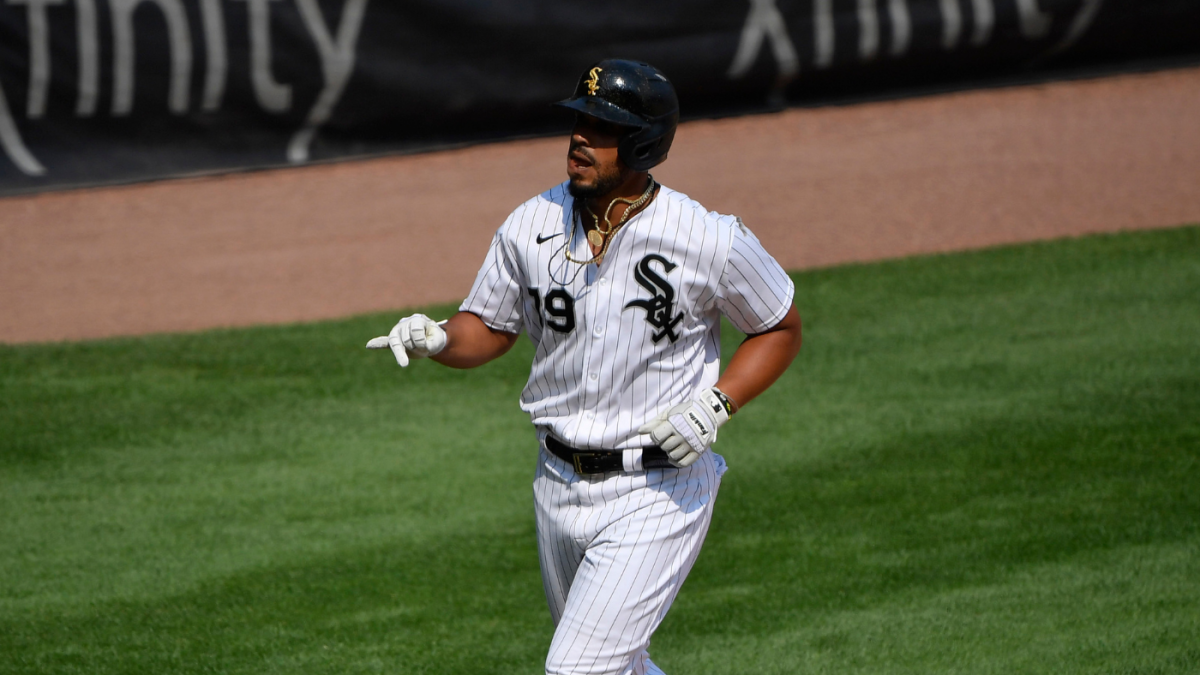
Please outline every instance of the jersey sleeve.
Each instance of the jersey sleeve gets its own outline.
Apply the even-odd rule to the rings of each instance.
[[[763,247],[755,235],[738,218],[733,226],[732,240],[726,263],[720,279],[717,296],[718,309],[740,330],[751,335],[764,332],[779,323],[791,308],[794,296],[794,284],[779,264]]]
[[[493,239],[486,257],[469,294],[460,307],[460,311],[476,314],[489,328],[510,333],[520,333],[523,326],[521,313],[523,297],[518,268],[504,237],[505,227],[500,227]]]

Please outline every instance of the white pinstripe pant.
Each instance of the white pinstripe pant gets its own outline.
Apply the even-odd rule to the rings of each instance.
[[[652,633],[661,623],[697,557],[711,521],[712,507],[726,466],[723,458],[710,452],[688,468],[578,476],[572,467],[543,449],[534,483],[534,491],[540,560],[546,596],[556,629],[546,662],[546,675],[662,675],[662,671],[650,661],[647,651]]]

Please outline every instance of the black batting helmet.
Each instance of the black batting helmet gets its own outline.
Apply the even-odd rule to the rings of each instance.
[[[630,131],[621,138],[618,144],[618,155],[625,164],[636,171],[645,171],[659,164],[665,160],[674,137],[679,118],[678,100],[673,86],[661,71],[648,63],[617,59],[606,59],[589,68],[582,76],[572,97],[557,104],[617,125],[630,127]]]

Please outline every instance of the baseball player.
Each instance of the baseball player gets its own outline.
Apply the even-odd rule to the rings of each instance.
[[[401,319],[387,336],[371,339],[367,348],[391,348],[400,366],[425,356],[453,368],[473,368],[505,354],[524,331],[536,346],[530,377],[519,402],[537,430],[539,453],[533,486],[540,561],[546,596],[556,629],[545,665],[547,675],[662,673],[646,653],[650,642],[695,561],[707,531],[726,460],[711,450],[722,424],[782,375],[799,350],[801,331],[790,279],[737,217],[710,212],[685,195],[658,184],[647,171],[666,159],[680,117],[674,87],[660,71],[645,63],[606,59],[583,73],[572,98],[559,103],[577,114],[567,158],[568,180],[518,206],[498,230],[471,291],[455,316],[441,323],[419,314]],[[722,314],[747,335],[722,375],[719,371],[720,321]]]

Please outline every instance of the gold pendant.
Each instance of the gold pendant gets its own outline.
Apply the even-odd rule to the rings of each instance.
[[[587,238],[590,244],[595,247],[601,247],[604,243],[604,237],[596,230],[592,230],[587,233]]]

